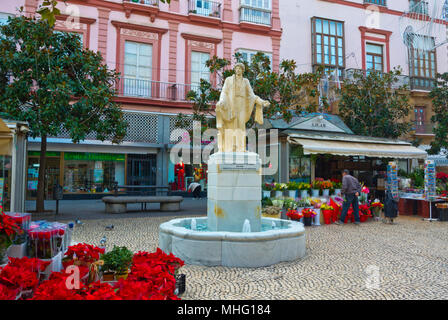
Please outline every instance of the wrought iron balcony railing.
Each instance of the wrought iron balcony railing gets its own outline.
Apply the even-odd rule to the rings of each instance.
[[[145,4],[143,5],[159,6],[159,0],[122,0],[125,2],[136,3]]]
[[[375,72],[372,70],[373,71],[358,69],[346,69],[344,73],[344,80],[349,81],[354,81],[356,75],[361,76],[366,76],[371,72]],[[393,89],[397,89],[405,85],[406,85],[409,90],[411,87],[410,80],[409,76],[403,75],[398,75],[400,76],[396,76],[396,82],[393,83],[392,86]],[[383,74],[385,73],[380,73]]]
[[[196,14],[204,16],[214,17],[217,18],[221,18],[221,3],[212,1],[204,0],[189,0],[188,9],[188,13]]]
[[[436,87],[436,80],[432,78],[428,78],[411,76],[410,78],[411,88],[415,90],[421,90],[430,91],[434,88]]]
[[[415,134],[423,134],[433,134],[434,123],[430,122],[414,121],[414,126],[413,124],[412,130],[415,131]]]
[[[271,16],[272,14],[270,10],[263,9],[246,6],[241,6],[240,9],[240,22],[248,22],[257,24],[270,25],[271,25]]]
[[[429,5],[427,1],[415,0],[410,0],[409,4],[410,10],[410,12],[419,14],[428,15],[429,11]]]
[[[387,5],[386,0],[364,0],[364,3],[369,4],[374,4],[378,5],[385,6]]]
[[[198,90],[199,86],[197,85],[191,85],[156,81],[122,77],[119,79],[117,88],[119,96],[130,97],[135,97],[152,99],[187,102],[187,93],[191,90]]]

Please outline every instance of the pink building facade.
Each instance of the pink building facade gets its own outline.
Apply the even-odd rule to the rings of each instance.
[[[73,144],[66,133],[49,139],[48,149],[52,158],[48,170],[51,174],[48,189],[48,198],[51,198],[52,184],[57,182],[63,186],[66,198],[110,192],[113,184],[165,185],[176,180],[174,165],[169,158],[169,152],[175,141],[170,140],[170,133],[175,127],[177,113],[191,113],[191,103],[186,100],[186,93],[198,86],[201,78],[210,79],[213,84],[217,81],[205,66],[205,61],[215,56],[232,60],[235,52],[241,52],[247,59],[260,50],[271,58],[273,70],[278,70],[280,61],[280,45],[282,34],[279,7],[280,0],[173,0],[168,4],[155,0],[69,0],[58,4],[61,14],[57,17],[56,30],[79,33],[84,47],[101,53],[107,65],[121,73],[117,101],[122,105],[125,119],[129,122],[128,132],[122,144],[113,146],[110,141],[97,141],[93,136],[78,144]],[[3,3],[0,12],[0,22],[4,22],[8,15],[19,15],[18,7],[24,7],[24,15],[33,16],[42,0],[16,0]],[[28,169],[35,170],[40,139],[29,139]],[[185,181],[191,182],[198,166],[186,165]],[[28,199],[35,196],[35,179],[29,174],[28,183]]]

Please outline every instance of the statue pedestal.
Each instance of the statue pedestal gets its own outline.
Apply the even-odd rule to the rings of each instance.
[[[207,210],[208,218],[208,229],[211,231],[219,231],[242,232],[244,221],[249,220],[252,232],[256,232],[261,231],[261,161],[258,154],[249,152],[219,152],[210,156],[208,163],[208,206]]]

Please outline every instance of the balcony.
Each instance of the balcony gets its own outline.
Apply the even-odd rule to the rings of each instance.
[[[188,13],[191,14],[201,15],[201,16],[217,18],[220,19],[221,17],[221,3],[205,0],[189,0],[188,7]]]
[[[270,10],[263,9],[246,6],[241,6],[240,9],[240,23],[249,23],[262,25],[267,26],[271,26],[271,16],[272,14]]]
[[[418,77],[412,76],[414,77],[410,77],[410,85],[411,89],[415,90],[419,90],[430,91],[436,86],[435,79],[431,78]]]
[[[199,86],[164,82],[131,78],[127,78],[121,77],[118,82],[117,91],[118,96],[160,100],[182,102],[190,102],[187,98],[187,93],[191,90],[198,90]]]
[[[347,81],[354,81],[356,80],[355,76],[359,75],[360,76],[366,76],[373,71],[358,69],[346,69],[344,75],[344,80]],[[397,89],[405,85],[406,85],[408,89],[411,88],[410,80],[409,76],[404,75],[400,75],[396,77],[397,81],[391,85],[393,89]]]
[[[123,0],[123,2],[137,3],[146,5],[155,6],[159,7],[159,0]]]
[[[412,129],[415,133],[415,135],[434,135],[433,131],[434,125],[434,123],[430,122],[414,121],[414,125],[413,125]]]
[[[411,13],[415,13],[424,15],[428,15],[429,11],[429,5],[427,1],[411,0],[410,0],[409,4],[410,10]]]
[[[386,0],[364,0],[364,4],[373,4],[381,6],[387,6]]]

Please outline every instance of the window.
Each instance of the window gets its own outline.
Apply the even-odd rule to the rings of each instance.
[[[339,75],[341,75],[341,71],[345,68],[345,60],[344,55],[345,51],[344,36],[344,22],[336,21],[313,17],[312,20],[312,42],[313,66],[324,65],[327,71],[332,71],[337,68],[339,71]]]
[[[420,0],[410,0],[409,5],[410,12],[421,14],[428,15],[429,10],[429,6],[428,2]]]
[[[210,1],[204,0],[190,0],[190,4],[194,5],[190,8],[190,11],[193,11],[194,13],[202,15],[207,16],[211,13],[211,5]]]
[[[201,52],[192,51],[191,56],[191,80],[192,90],[197,89],[200,85],[200,78],[205,80],[210,81],[210,73],[209,69],[206,65],[206,61],[210,59],[210,54]]]
[[[364,0],[364,3],[368,3],[384,6],[386,6],[386,0]]]
[[[416,106],[414,110],[415,118],[415,131],[418,133],[424,133],[425,131],[425,108]]]
[[[383,64],[383,47],[382,45],[366,43],[366,70],[374,70],[376,71],[383,72],[384,69]]]
[[[427,42],[425,43],[415,43],[415,47],[409,49],[409,59],[411,82],[413,88],[418,89],[431,89],[434,85],[434,80],[436,76],[436,49],[430,50],[416,49],[419,48],[429,48],[435,46],[434,38],[430,37],[420,37],[419,40],[421,42]]]
[[[242,21],[260,24],[271,25],[271,0],[241,0],[240,17],[240,21]]]
[[[236,51],[242,55],[243,60],[250,64],[251,61],[253,56],[254,56],[260,51],[249,50],[243,49],[239,49],[241,50]],[[271,64],[271,71],[272,69],[272,55],[271,53],[263,52],[269,59]]]
[[[128,41],[125,41],[124,70],[124,95],[151,97],[152,64],[152,45]]]

